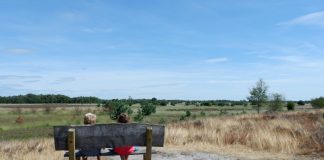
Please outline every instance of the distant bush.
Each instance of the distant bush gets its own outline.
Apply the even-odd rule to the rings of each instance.
[[[109,115],[112,120],[116,120],[121,113],[126,113],[130,115],[134,112],[133,111],[128,104],[126,104],[122,102],[114,101],[112,101],[108,103],[103,106],[109,108]]]
[[[299,105],[305,105],[305,102],[301,100],[300,100],[296,103]]]
[[[15,121],[17,124],[23,124],[25,121],[24,117],[21,115],[19,115]]]
[[[324,97],[320,97],[318,98],[312,99],[311,102],[312,106],[316,108],[324,108]]]
[[[288,102],[287,105],[287,110],[294,110],[295,108],[295,103],[293,102]]]
[[[165,124],[167,122],[163,119],[165,118],[161,118],[159,122],[159,124]]]
[[[180,117],[180,121],[187,119],[186,118],[186,116],[185,115],[181,115]]]
[[[140,109],[138,109],[137,113],[134,118],[134,121],[140,122],[144,119],[144,115],[142,114],[142,110]]]
[[[271,95],[269,105],[269,110],[272,111],[278,111],[282,110],[283,107],[285,102],[284,103],[285,99],[281,94],[275,93]]]
[[[219,115],[227,115],[228,113],[229,112],[225,109],[221,109]]]
[[[161,104],[159,105],[163,106],[167,106],[167,102],[163,101],[159,103]]]
[[[145,116],[151,115],[151,114],[156,112],[156,106],[151,103],[147,103],[142,105],[141,106],[142,114]]]
[[[191,116],[191,113],[188,109],[186,112],[186,115],[184,116],[189,117]]]
[[[200,114],[200,116],[206,116],[206,113],[203,111],[201,111]]]

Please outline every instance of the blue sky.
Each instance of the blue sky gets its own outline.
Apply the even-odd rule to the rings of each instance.
[[[153,97],[171,99],[245,99],[249,94],[249,90],[260,77],[269,85],[269,93],[277,92],[292,100],[306,100],[324,95],[324,2],[320,0],[230,0],[226,1],[214,0],[135,0],[115,0],[89,1],[77,0],[61,1],[53,0],[43,1],[31,0],[7,1],[0,2],[0,96],[4,96],[31,93],[40,94],[63,94],[71,96],[97,96],[101,98],[149,98]]]

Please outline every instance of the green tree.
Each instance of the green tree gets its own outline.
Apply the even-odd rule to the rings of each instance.
[[[191,115],[191,113],[188,109],[186,112],[186,117],[190,117]]]
[[[260,113],[260,108],[267,102],[268,98],[267,93],[268,87],[262,79],[261,78],[251,90],[250,88],[250,96],[246,98],[253,104],[255,104],[255,107],[258,113]]]
[[[283,107],[285,103],[285,101],[284,103],[285,99],[283,95],[276,93],[275,93],[271,95],[269,105],[269,110],[272,111],[278,111],[282,110]]]
[[[138,108],[137,113],[134,118],[134,121],[141,122],[144,118],[144,114],[143,116],[142,111],[143,110],[139,109]]]
[[[126,104],[118,101],[111,101],[107,103],[103,106],[106,108],[108,108],[110,118],[113,120],[116,120],[121,113],[126,113],[130,115],[133,113],[133,112],[129,105]]]
[[[156,112],[156,106],[154,104],[150,103],[146,103],[146,104],[141,105],[141,110],[143,115],[146,116],[151,115],[151,114]]]
[[[312,106],[316,108],[324,108],[324,97],[320,97],[318,98],[312,99],[311,102]]]
[[[299,105],[305,105],[305,102],[303,100],[299,100],[297,103]]]
[[[287,110],[294,110],[295,104],[295,103],[290,101],[290,102],[287,103]]]

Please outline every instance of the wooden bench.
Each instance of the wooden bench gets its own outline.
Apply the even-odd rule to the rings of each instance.
[[[87,126],[54,126],[54,132],[55,150],[68,150],[65,156],[69,157],[69,160],[74,160],[80,156],[76,150],[82,150],[109,148],[113,148],[121,146],[144,146],[147,148],[143,151],[135,151],[132,155],[142,154],[144,160],[151,160],[152,152],[152,146],[157,147],[163,147],[164,143],[164,137],[165,127],[162,125],[142,124],[136,123],[129,123],[125,124],[117,123],[111,124],[99,124]],[[97,153],[93,154],[89,153],[83,156],[93,157],[98,156],[113,156],[118,155],[112,151],[106,151],[101,150],[99,154]]]

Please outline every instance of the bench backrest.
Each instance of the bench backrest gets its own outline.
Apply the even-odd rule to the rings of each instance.
[[[75,129],[75,148],[78,149],[103,148],[111,148],[121,146],[146,146],[146,129],[151,126],[152,130],[152,146],[163,147],[164,143],[164,137],[165,127],[162,125],[142,124],[136,123],[129,123],[125,124],[119,123],[115,123],[111,124],[99,124],[87,126],[55,126],[54,130],[55,150],[68,150],[68,131],[71,127]]]

